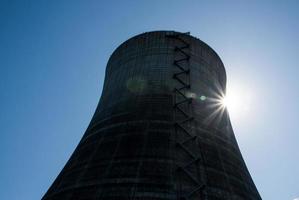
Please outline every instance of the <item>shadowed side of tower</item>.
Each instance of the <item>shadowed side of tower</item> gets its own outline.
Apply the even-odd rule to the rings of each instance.
[[[171,31],[158,31],[140,34],[126,41],[115,50],[108,62],[102,95],[98,106],[89,126],[73,154],[61,172],[43,198],[45,200],[63,199],[68,200],[73,199],[126,200],[179,200],[183,199],[234,200],[257,200],[261,199],[247,169],[240,152],[232,129],[227,111],[221,108],[218,102],[225,92],[226,76],[224,67],[218,55],[207,45],[198,39],[187,34]]]

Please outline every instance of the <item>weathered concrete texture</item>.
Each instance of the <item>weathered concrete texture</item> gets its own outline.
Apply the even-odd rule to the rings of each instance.
[[[96,111],[87,130],[73,154],[53,184],[43,198],[45,200],[64,199],[78,199],[123,200],[127,199],[152,200],[205,199],[212,200],[257,200],[261,199],[242,158],[226,111],[220,106],[218,102],[225,89],[226,79],[225,69],[218,55],[207,45],[201,41],[189,35],[171,31],[157,31],[138,35],[126,41],[117,48],[110,58],[107,67],[102,96]]]

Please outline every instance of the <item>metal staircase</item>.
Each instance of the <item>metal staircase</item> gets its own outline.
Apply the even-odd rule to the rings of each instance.
[[[178,200],[207,199],[204,191],[205,185],[202,177],[205,176],[205,171],[203,165],[203,158],[201,150],[198,143],[198,137],[193,129],[194,118],[192,112],[193,93],[191,92],[190,75],[190,45],[185,36],[190,33],[174,33],[165,36],[173,40],[175,48],[174,49],[174,63],[173,61],[174,69],[173,75],[174,83],[174,119],[175,141],[176,146],[175,149],[175,162],[177,166],[175,171],[176,187]]]

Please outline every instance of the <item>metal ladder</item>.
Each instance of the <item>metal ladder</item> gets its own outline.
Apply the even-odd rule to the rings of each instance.
[[[186,159],[176,158],[177,167],[176,165],[175,177],[178,179],[176,185],[178,200],[206,199],[204,191],[205,185],[202,180],[202,174],[199,168],[203,159],[201,153],[202,153],[198,144],[198,136],[192,132],[194,132],[192,126],[194,119],[192,112],[192,102],[193,100],[191,91],[190,72],[190,45],[183,36],[190,33],[175,33],[166,35],[166,37],[173,40],[175,45],[174,51],[174,60],[173,64],[174,66],[173,79],[175,80],[174,91],[174,119],[175,141],[176,144],[175,151],[178,155],[184,153],[189,158],[186,163]],[[185,183],[182,183],[181,179],[185,179]],[[187,190],[185,185],[189,185]]]

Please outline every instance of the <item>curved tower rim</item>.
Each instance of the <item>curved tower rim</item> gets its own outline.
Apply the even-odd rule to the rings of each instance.
[[[123,42],[117,47],[114,50],[110,56],[109,61],[112,56],[113,56],[114,52],[115,52],[125,44],[129,42],[129,41],[146,34],[155,33],[167,32],[171,32],[175,34],[185,34],[187,33],[171,30],[155,30],[153,31],[148,31],[135,35],[131,36],[130,38]],[[226,72],[225,67],[220,56],[219,55],[213,48],[206,43],[200,39],[190,34],[190,32],[186,32],[188,33],[187,35],[192,38],[196,40],[197,40],[203,44],[212,51],[221,62],[223,67],[224,72],[226,77]]]

